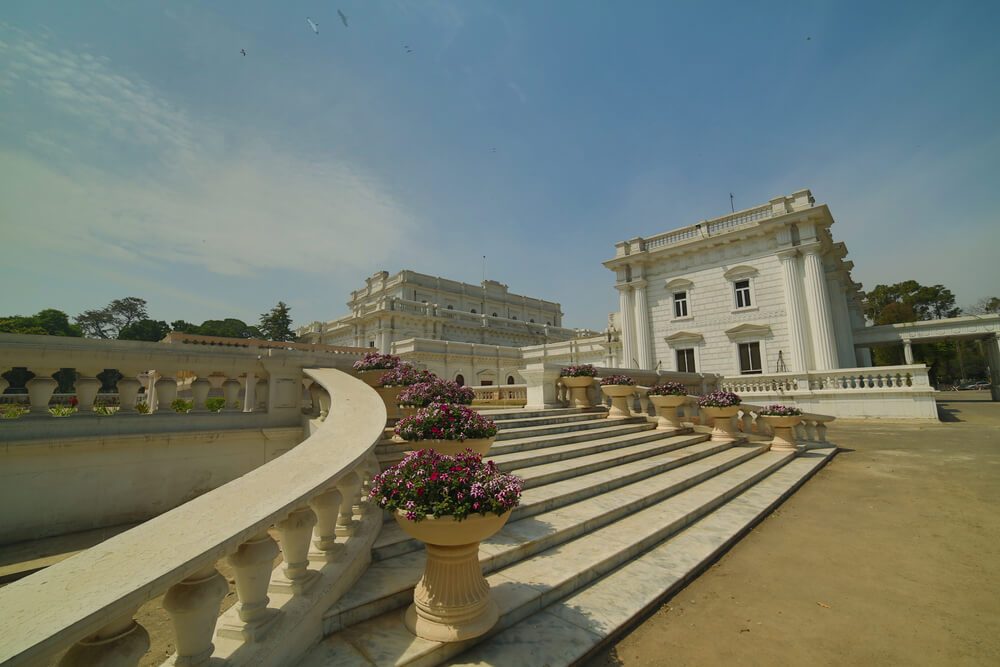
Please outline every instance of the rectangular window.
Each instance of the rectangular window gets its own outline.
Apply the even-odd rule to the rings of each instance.
[[[688,372],[692,373],[696,372],[695,367],[694,349],[676,349],[677,365],[677,372]]]
[[[751,306],[750,284],[749,280],[745,280],[735,282],[734,285],[736,304],[736,308],[746,308]]]
[[[751,343],[743,343],[739,344],[740,369],[741,374],[762,374],[760,350],[760,346],[759,342],[753,342]]]
[[[688,309],[686,292],[678,292],[673,294],[675,318],[688,317]]]

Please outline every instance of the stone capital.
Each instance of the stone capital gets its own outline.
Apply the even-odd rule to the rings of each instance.
[[[635,289],[644,289],[647,287],[648,283],[646,280],[635,280],[630,283]]]
[[[783,262],[793,261],[799,256],[798,248],[788,248],[790,249],[781,250],[775,253],[779,260]]]
[[[798,249],[805,255],[820,255],[822,248],[820,242],[811,243],[799,246]]]
[[[621,283],[614,286],[614,287],[621,292],[626,292],[631,291],[633,285],[630,283]]]

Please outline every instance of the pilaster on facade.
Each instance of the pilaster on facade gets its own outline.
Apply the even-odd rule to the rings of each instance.
[[[647,295],[647,280],[636,280],[631,283],[633,290],[633,297],[635,313],[636,344],[637,360],[640,369],[648,370],[652,369],[652,356],[651,341],[649,325]]]
[[[777,253],[782,268],[785,291],[785,298],[787,323],[792,351],[792,359],[787,369],[792,372],[803,372],[807,370],[808,362],[806,339],[805,320],[802,305],[801,274],[799,266],[799,255],[797,250],[792,249],[782,251]]]
[[[633,322],[634,306],[632,287],[629,283],[614,285],[619,292],[622,333],[622,363],[624,368],[632,368],[636,367],[635,354],[635,330]]]
[[[806,296],[809,313],[816,370],[828,370],[838,366],[830,301],[826,283],[820,243],[800,247],[804,256]]]

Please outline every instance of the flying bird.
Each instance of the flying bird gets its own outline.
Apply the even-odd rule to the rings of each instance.
[[[347,18],[344,14],[339,8],[337,12],[345,28],[348,27],[348,22]]]
[[[408,53],[412,53],[413,51],[409,46],[403,43],[401,43],[403,47],[406,51]]]
[[[307,17],[307,21],[310,27],[313,31],[314,33],[318,35],[319,34],[318,25],[318,24],[312,21],[310,17]]]
[[[244,57],[247,55],[245,49],[241,49],[241,52]]]

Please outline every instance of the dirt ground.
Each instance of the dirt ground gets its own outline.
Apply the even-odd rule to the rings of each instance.
[[[698,578],[608,648],[584,663],[586,667],[676,665],[1000,665],[1000,444],[1000,403],[990,403],[985,392],[944,393],[939,404],[943,423],[919,425],[839,421],[829,426],[828,439],[844,449],[786,502]]]

